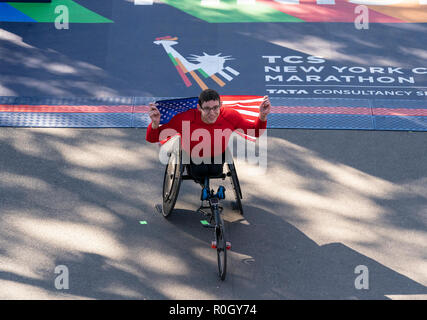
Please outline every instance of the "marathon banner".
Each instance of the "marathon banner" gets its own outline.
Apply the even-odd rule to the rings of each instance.
[[[144,0],[114,1],[52,0],[52,3],[38,4],[9,2],[0,4],[0,47],[5,58],[0,61],[0,96],[95,96],[182,97],[197,96],[203,88],[212,88],[224,95],[265,95],[282,98],[394,99],[427,100],[427,0],[165,0],[148,1]],[[21,23],[32,23],[32,29]],[[39,81],[30,81],[35,76]]]

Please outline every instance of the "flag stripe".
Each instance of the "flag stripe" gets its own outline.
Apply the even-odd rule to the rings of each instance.
[[[231,108],[239,112],[246,120],[251,122],[255,122],[255,121],[259,115],[259,107],[263,100],[263,97],[259,96],[221,96],[221,100],[224,108]],[[245,134],[241,132],[236,132],[241,136],[250,141],[256,141],[256,137],[251,136]]]
[[[227,107],[233,106],[238,107],[240,109],[250,111],[258,111],[259,109],[259,104],[261,103],[258,103],[258,104],[254,106],[253,104],[251,105],[233,104],[227,104],[222,106]]]
[[[241,102],[239,103],[246,103],[261,102],[263,99],[263,97],[257,96],[220,96],[221,99],[223,103],[229,104]]]
[[[259,113],[258,112],[248,111],[240,109],[238,109],[232,108],[234,109],[240,113],[240,114],[245,115],[249,118],[249,117],[253,118],[251,117],[255,118],[259,116]]]

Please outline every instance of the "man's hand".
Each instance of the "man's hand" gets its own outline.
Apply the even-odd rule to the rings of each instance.
[[[149,117],[151,118],[152,124],[151,123],[152,129],[156,129],[159,127],[160,123],[160,113],[154,102],[151,102],[149,105]]]
[[[267,119],[267,115],[270,113],[271,109],[271,105],[268,96],[264,96],[264,99],[259,108],[259,117],[261,121],[266,121]]]

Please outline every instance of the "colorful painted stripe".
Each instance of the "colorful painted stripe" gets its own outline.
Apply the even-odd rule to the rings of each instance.
[[[60,11],[56,12],[56,8],[61,8],[58,6],[64,6],[68,9],[69,17],[69,23],[112,23],[113,21],[98,14],[71,0],[53,0],[49,3],[29,3],[21,2],[17,3],[11,2],[7,4],[22,14],[20,15],[9,10],[9,15],[7,12],[3,12],[4,6],[0,7],[0,21],[10,21],[21,22],[22,16],[26,16],[30,18],[30,22],[55,22],[58,16],[64,12]]]
[[[235,0],[222,0],[215,5],[206,6],[199,0],[162,0],[167,4],[209,23],[286,22],[344,22],[353,23],[357,15],[354,9],[360,4],[345,0],[335,0],[332,4],[322,3],[317,3],[317,0],[291,0],[287,1],[265,0],[257,0],[251,4],[240,3]],[[15,22],[54,22],[60,13],[55,13],[55,8],[61,5],[66,6],[70,13],[70,23],[110,23],[114,22],[98,14],[71,0],[53,0],[49,3],[30,3],[20,2],[0,3],[0,21]],[[384,5],[366,5],[369,9],[369,23],[427,23],[427,15],[426,4],[416,0],[402,0],[397,3]],[[169,37],[160,39],[176,40],[176,38]]]
[[[257,0],[274,9],[275,9],[298,18],[306,22],[354,22],[356,16],[355,9],[358,5],[345,1],[335,1],[335,4],[327,5],[317,4],[317,0],[300,0],[300,4],[286,4],[280,3],[270,0]],[[369,22],[376,23],[376,22],[385,23],[399,23],[405,21],[371,10],[369,11]]]
[[[202,69],[200,68],[196,70],[205,78],[209,78],[209,75]]]
[[[244,5],[240,4],[235,0],[221,0],[218,4],[209,6],[203,5],[201,0],[161,0],[165,3],[207,22],[214,23],[252,22],[302,22],[302,20],[298,18],[265,5],[265,4],[258,1],[250,5]]]
[[[420,0],[401,0],[399,3],[387,5],[388,6],[372,5],[368,5],[368,8],[384,15],[389,16],[402,21],[410,23],[422,23],[427,22],[427,3],[424,3],[424,5],[421,5]]]
[[[225,83],[219,78],[215,75],[213,75],[215,74],[211,75],[211,79],[213,80],[221,87],[225,86]]]
[[[200,78],[194,71],[191,71],[189,72],[190,74],[197,83],[202,90],[204,90],[208,89],[208,87]]]
[[[180,76],[184,82],[187,87],[189,87],[193,84],[191,82],[180,67],[178,66],[180,65],[176,65],[176,68]]]
[[[133,106],[122,105],[114,106],[96,106],[80,105],[76,106],[64,105],[0,105],[0,112],[32,113],[132,113],[134,108]]]
[[[179,60],[174,58],[172,54],[169,53],[168,55],[172,62],[176,68],[178,73],[184,82],[187,87],[189,87],[193,84],[191,82],[185,74],[187,71],[183,65],[179,61]]]
[[[199,0],[162,0],[167,4],[185,12],[193,16],[210,23],[233,23],[238,22],[242,23],[253,22],[343,22],[354,23],[356,15],[355,8],[361,4],[348,0],[336,0],[331,3],[320,3],[316,0],[291,0],[287,1],[265,0],[257,0],[253,3],[249,4],[240,3],[236,0],[220,0],[215,4],[205,5]],[[418,23],[427,22],[427,12],[425,3],[421,4],[420,0],[402,0],[395,4],[377,5],[365,5],[369,10],[369,23]]]
[[[36,21],[27,15],[18,10],[7,3],[0,3],[0,21],[9,22],[36,22]]]

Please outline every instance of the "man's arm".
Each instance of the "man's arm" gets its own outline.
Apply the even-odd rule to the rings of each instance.
[[[147,128],[146,139],[148,142],[155,143],[173,136],[179,133],[182,133],[182,125],[183,121],[190,121],[192,117],[191,109],[186,111],[187,112],[180,113],[176,115],[167,123],[160,126],[160,113],[154,103],[150,103],[150,108],[149,115],[152,121]]]
[[[268,96],[264,96],[263,102],[261,103],[259,111],[259,119],[262,121],[267,121],[267,117],[271,110],[271,104]]]
[[[160,129],[159,130],[160,122],[160,113],[156,106],[157,105],[153,102],[149,104],[149,116],[152,122],[148,125],[146,135],[146,140],[149,142],[154,143],[159,141]]]

